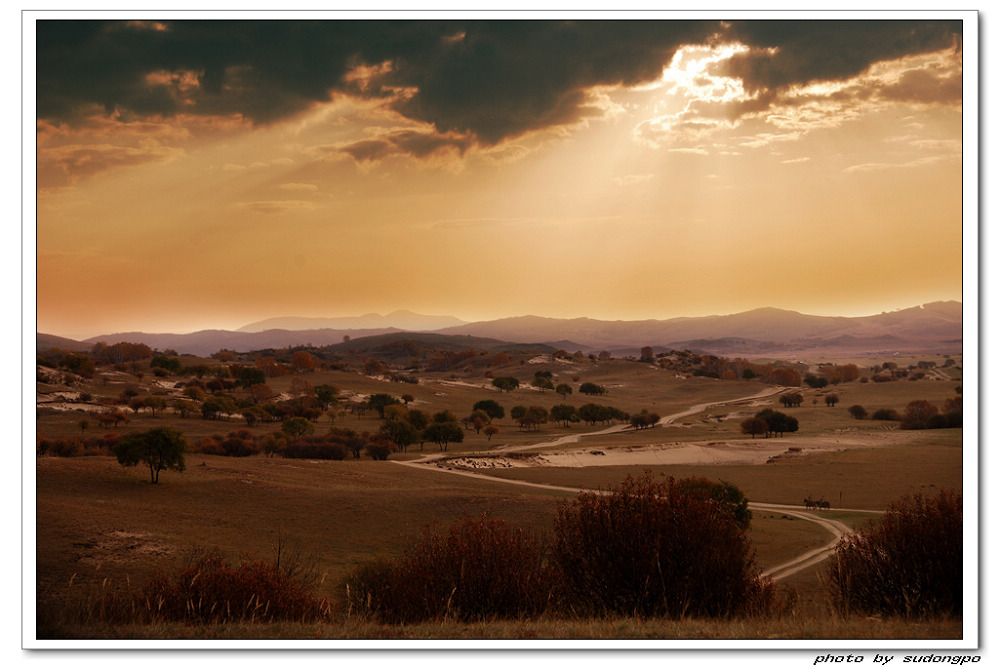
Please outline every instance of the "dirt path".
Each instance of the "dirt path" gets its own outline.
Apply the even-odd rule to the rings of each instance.
[[[852,530],[844,523],[823,516],[833,510],[816,513],[804,511],[798,506],[755,502],[749,502],[750,510],[779,512],[818,524],[832,534],[832,540],[823,546],[806,552],[789,561],[762,572],[777,581],[788,577],[825,559],[832,553],[840,537]],[[583,492],[604,493],[604,491],[537,483],[513,479],[503,479],[471,471],[439,466],[437,461],[449,456],[442,454],[429,456],[413,461],[393,461],[397,464],[489,481],[576,494]],[[751,396],[730,400],[695,405],[685,410],[660,419],[657,425],[667,425],[682,417],[703,412],[711,407],[731,405],[777,395],[789,389],[771,387]],[[577,442],[581,437],[616,433],[630,429],[629,425],[621,425],[594,432],[567,436],[551,441],[522,446],[502,448],[496,451],[522,451],[536,448],[557,446]]]

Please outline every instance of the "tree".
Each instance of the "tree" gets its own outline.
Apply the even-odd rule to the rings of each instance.
[[[811,374],[807,374],[804,379],[805,383],[812,388],[822,388],[828,385],[828,379]]]
[[[519,387],[519,381],[513,377],[499,377],[492,380],[492,385],[504,392],[509,392]]]
[[[488,442],[491,441],[492,436],[500,432],[500,428],[496,426],[492,425],[488,425],[483,429],[483,433],[487,436]]]
[[[749,530],[752,514],[749,508],[749,502],[744,493],[735,485],[723,480],[714,482],[706,478],[692,477],[677,481],[680,490],[685,494],[691,495],[703,500],[713,500],[730,513],[740,529]]]
[[[645,346],[641,348],[640,355],[640,362],[648,363],[652,363],[654,360],[654,354],[652,346]]]
[[[548,389],[554,389],[555,387],[553,383],[550,378],[540,374],[535,376],[532,382],[532,386],[537,387],[543,390]]]
[[[314,387],[314,393],[317,401],[325,412],[333,402],[335,403],[339,394],[339,389],[332,385],[327,384],[324,384]]]
[[[660,421],[660,415],[654,412],[650,412],[646,409],[642,409],[639,413],[633,414],[630,418],[630,423],[635,430],[644,429],[655,426]]]
[[[580,418],[575,407],[569,405],[562,404],[551,407],[550,416],[553,421],[562,422],[565,427],[569,427],[569,422],[579,422]]]
[[[267,377],[264,371],[260,369],[248,367],[242,367],[237,373],[236,377],[238,386],[248,389],[255,385],[266,383]]]
[[[379,429],[379,434],[395,444],[397,448],[405,453],[407,448],[420,441],[420,433],[411,425],[405,421],[399,420],[386,420]]]
[[[606,393],[606,389],[602,386],[590,382],[586,382],[580,385],[579,390],[581,393],[589,395],[602,395]]]
[[[260,384],[255,384],[249,387],[249,393],[254,402],[257,403],[263,402],[274,396],[273,390],[267,383],[258,383]]]
[[[927,429],[929,420],[940,412],[938,408],[925,400],[914,400],[907,405],[906,410],[902,418],[901,429]]]
[[[796,407],[800,406],[803,400],[801,393],[790,393],[786,394],[783,394],[779,399],[785,407]]]
[[[370,408],[375,409],[378,413],[380,418],[384,418],[385,414],[385,407],[396,404],[401,404],[400,400],[387,393],[377,393],[370,396],[368,400]]]
[[[835,394],[829,394],[825,396],[825,402],[828,407],[832,407],[836,405],[839,401],[839,396]]]
[[[439,450],[447,450],[449,442],[460,443],[464,440],[464,434],[461,428],[457,423],[447,422],[434,422],[424,430],[420,437],[425,441],[429,441],[435,443],[439,446]]]
[[[474,404],[473,411],[483,411],[489,418],[491,423],[493,419],[502,419],[505,415],[505,411],[501,405],[494,400],[480,400]]]
[[[753,439],[758,434],[766,434],[768,431],[768,424],[763,418],[755,417],[750,417],[741,422],[741,430],[743,434],[749,434]]]
[[[150,468],[151,483],[158,483],[159,472],[166,469],[180,471],[185,471],[184,452],[187,446],[186,440],[180,432],[171,428],[159,427],[140,433],[128,435],[119,439],[113,448],[117,460],[124,466],[134,466],[142,462]]]
[[[545,408],[537,406],[531,406],[526,409],[523,415],[519,420],[520,426],[529,428],[540,429],[540,425],[548,422],[549,418],[549,412]]]
[[[861,420],[865,418],[868,414],[864,407],[860,405],[852,405],[848,410],[851,416],[857,420]]]
[[[757,413],[755,417],[763,419],[767,424],[768,429],[767,436],[772,436],[776,434],[782,436],[786,432],[796,432],[799,427],[798,420],[785,414],[769,409],[765,409]]]
[[[299,350],[292,354],[291,361],[294,368],[299,371],[312,371],[316,365],[316,360],[311,354],[303,350]]]
[[[293,417],[284,421],[282,425],[282,432],[292,438],[314,433],[314,426],[310,421],[302,417]]]
[[[569,384],[563,383],[556,386],[555,390],[557,394],[561,395],[564,399],[573,392],[572,388]]]
[[[800,386],[802,382],[801,377],[798,372],[791,368],[779,367],[772,371],[771,376],[774,383],[784,386]]]

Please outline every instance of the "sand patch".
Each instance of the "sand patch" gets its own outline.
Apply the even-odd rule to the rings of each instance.
[[[908,435],[887,431],[879,432],[837,433],[828,436],[745,439],[722,441],[660,443],[636,446],[606,446],[570,449],[542,454],[507,454],[491,456],[453,458],[442,462],[441,466],[465,469],[487,469],[529,467],[572,467],[662,465],[765,465],[788,457],[800,457],[813,453],[859,448],[883,447],[898,444],[906,440]]]

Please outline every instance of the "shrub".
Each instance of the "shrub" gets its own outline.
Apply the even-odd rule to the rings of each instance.
[[[540,615],[548,604],[551,576],[543,565],[541,544],[524,530],[511,527],[501,520],[491,519],[485,514],[477,518],[466,516],[443,533],[427,527],[402,559],[377,561],[361,565],[346,578],[343,585],[349,610],[373,617],[385,623],[396,624],[451,618],[463,621],[478,621],[496,619],[517,619]]]
[[[246,562],[234,567],[225,562],[216,550],[195,560],[172,575],[160,574],[152,578],[143,588],[142,598],[154,619],[203,623],[216,623],[232,621],[261,621],[284,620],[313,621],[329,616],[330,607],[326,599],[316,597],[307,583],[290,575],[275,565],[264,562]]]
[[[283,458],[322,460],[342,460],[346,458],[348,448],[339,440],[321,436],[319,437],[301,437],[292,441],[277,451]]]
[[[905,497],[891,504],[884,517],[878,522],[871,521],[861,532],[845,535],[838,543],[828,571],[827,584],[835,603],[842,613],[882,614],[915,617],[930,615],[961,615],[963,598],[962,493],[942,490],[937,496],[929,497],[920,494]]]
[[[754,572],[754,556],[747,534],[739,528],[731,510],[712,499],[685,492],[683,484],[671,478],[655,483],[649,474],[639,479],[626,478],[622,485],[606,494],[582,493],[575,501],[558,504],[553,561],[560,571],[561,585],[559,593],[563,605],[580,614],[681,617],[686,616],[724,617],[771,610],[774,596],[774,583]]]
[[[882,420],[899,421],[902,419],[898,412],[893,409],[880,409],[875,411],[872,415],[872,420]]]
[[[393,452],[393,446],[390,441],[378,439],[380,440],[372,440],[367,443],[364,448],[365,455],[375,460],[379,460],[383,461],[388,459],[389,455]]]
[[[909,430],[926,429],[930,427],[929,422],[933,416],[938,415],[939,411],[937,407],[925,400],[914,400],[909,403],[903,416],[900,428]]]

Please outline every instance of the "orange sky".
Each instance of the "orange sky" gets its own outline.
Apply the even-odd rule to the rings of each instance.
[[[37,140],[37,330],[77,338],[134,330],[173,332],[236,327],[272,316],[341,316],[400,309],[477,320],[519,315],[636,319],[723,314],[769,305],[817,314],[863,315],[938,300],[962,300],[962,42],[919,21],[912,48],[887,49],[893,42],[864,25],[831,28],[813,20],[805,25],[675,25],[644,23],[614,27],[636,32],[632,50],[594,40],[588,26],[467,24],[363,26],[366,41],[309,26],[299,34],[257,33],[255,49],[242,52],[235,38],[200,58],[196,40],[213,38],[175,22],[118,23],[78,36],[75,24],[39,26]],[[210,29],[242,36],[246,26],[216,22]]]

